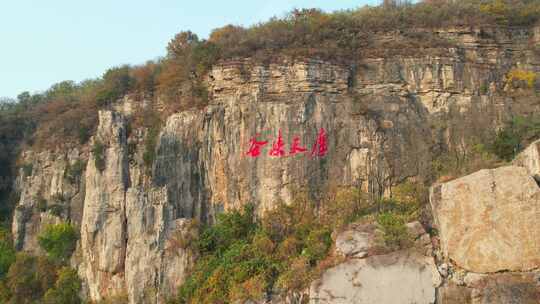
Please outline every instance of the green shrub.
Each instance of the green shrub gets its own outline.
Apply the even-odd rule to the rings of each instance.
[[[46,199],[45,199],[41,193],[38,193],[37,197],[36,198],[37,203],[37,207],[40,212],[46,212],[48,208],[48,203]]]
[[[15,262],[16,253],[13,247],[10,235],[7,229],[0,228],[0,280],[4,278],[8,271],[10,266]]]
[[[32,163],[29,163],[22,165],[23,172],[25,177],[31,176],[33,171],[33,165]]]
[[[15,261],[10,267],[6,279],[6,284],[9,289],[9,293],[10,301],[7,303],[15,303],[28,304],[39,303],[45,292],[52,287],[56,279],[56,269],[55,265],[45,258],[41,257],[37,258],[24,253],[18,253]]]
[[[62,217],[66,208],[63,205],[59,204],[54,204],[50,206],[47,209],[51,214],[56,216],[58,217]]]
[[[198,239],[198,248],[201,253],[221,253],[238,240],[249,238],[258,226],[254,221],[254,209],[253,205],[246,205],[242,211],[238,210],[234,210],[228,213],[218,215],[217,222],[216,224],[205,228]]]
[[[100,141],[96,139],[93,146],[92,150],[93,156],[94,154],[95,165],[98,170],[102,172],[105,168],[106,165],[105,160],[105,147]]]
[[[115,67],[108,70],[106,72],[103,76],[103,85],[96,97],[97,104],[103,106],[112,103],[127,93],[130,89],[134,87],[134,80],[130,74],[130,67],[126,65],[119,67]]]
[[[62,267],[58,272],[58,278],[55,284],[54,288],[49,289],[46,293],[44,297],[43,303],[48,304],[77,304],[81,303],[81,298],[80,300],[79,294],[82,284],[80,279],[77,274],[76,270],[72,269],[68,267]]]
[[[302,255],[306,257],[311,264],[313,264],[327,256],[329,250],[332,244],[331,233],[330,229],[325,228],[310,231],[305,241],[305,247],[303,251],[302,250]]]
[[[156,150],[157,142],[159,134],[159,125],[150,128],[147,133],[145,140],[145,149],[143,155],[143,161],[146,168],[147,172],[150,172],[154,161],[156,156]]]
[[[494,141],[489,148],[495,154],[500,158],[508,161],[512,159],[525,147],[531,142],[539,137],[540,131],[540,118],[536,116],[530,116],[528,117],[515,117],[505,125],[503,129],[499,130]]]
[[[375,206],[366,193],[361,192],[358,188],[341,188],[334,192],[336,193],[323,206],[323,211],[321,215],[321,219],[325,224],[325,225],[339,229],[363,216],[375,212]]]
[[[393,212],[382,212],[377,217],[377,222],[379,226],[382,231],[385,244],[389,247],[395,249],[405,246],[410,239],[410,237],[404,221],[403,217]]]
[[[331,266],[331,263],[323,263],[328,256],[332,243],[331,233],[336,228],[335,224],[343,221],[337,219],[341,215],[332,209],[326,216],[318,213],[317,206],[310,201],[304,193],[300,192],[290,204],[281,203],[274,209],[267,212],[259,221],[255,215],[253,205],[246,205],[243,210],[233,210],[219,215],[215,225],[204,227],[198,239],[195,240],[200,256],[190,276],[180,288],[177,301],[181,303],[229,303],[244,302],[248,300],[257,301],[264,298],[268,292],[276,287],[283,291],[298,292],[306,288],[324,267]],[[351,203],[343,203],[339,206],[348,206],[347,213],[348,220],[358,219],[359,215],[354,212],[364,212],[364,195],[351,196],[352,200],[343,200]]]
[[[510,7],[505,0],[497,0],[493,1],[489,1],[479,7],[481,12],[494,17],[497,22],[505,24],[509,23],[508,15],[510,12]]]
[[[84,144],[90,139],[91,135],[91,130],[89,126],[81,125],[80,124],[78,131],[78,139],[80,144]]]
[[[38,243],[47,253],[47,255],[55,261],[64,262],[68,260],[75,248],[78,235],[76,228],[68,223],[61,223],[59,224],[46,226],[44,230],[38,235]]]
[[[488,93],[489,92],[489,88],[488,84],[484,83],[480,86],[479,92],[480,90],[480,94],[484,95]]]
[[[497,132],[497,134],[491,148],[494,154],[495,154],[500,158],[509,161],[513,159],[518,152],[522,149],[521,142],[522,141],[521,134],[512,126],[508,127],[510,128],[505,128]]]
[[[12,296],[12,295],[7,285],[6,284],[5,280],[0,280],[0,303],[9,303],[9,301]]]
[[[522,86],[526,88],[533,88],[536,82],[537,76],[535,72],[533,71],[527,71],[519,69],[512,69],[507,75],[507,85],[511,85],[513,87],[517,87]],[[525,85],[521,85],[522,82]]]
[[[74,162],[76,163],[71,164],[68,162],[64,173],[64,177],[72,184],[76,184],[76,183],[80,182],[81,177],[84,170],[85,170],[86,164],[83,160],[78,160]]]

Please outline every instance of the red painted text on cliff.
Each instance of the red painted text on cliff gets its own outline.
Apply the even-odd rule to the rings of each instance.
[[[277,139],[272,142],[272,145],[268,155],[274,157],[281,157],[285,156],[305,153],[309,150],[303,145],[302,146],[299,135],[294,137],[290,146],[288,153],[286,151],[281,130],[279,129]],[[327,135],[325,129],[321,128],[311,149],[311,157],[324,157],[328,151],[327,140]],[[261,135],[258,134],[249,140],[249,148],[246,155],[254,158],[260,156],[265,145],[267,145],[269,141],[260,141],[256,139]]]

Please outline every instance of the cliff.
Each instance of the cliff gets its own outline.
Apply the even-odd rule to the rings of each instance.
[[[210,103],[203,109],[170,114],[158,135],[154,161],[148,168],[144,160],[145,129],[128,130],[128,121],[135,111],[162,106],[159,98],[140,102],[126,97],[109,110],[100,111],[98,129],[88,144],[64,150],[25,151],[21,158],[34,168],[29,176],[21,170],[16,182],[21,194],[13,219],[12,231],[17,249],[38,253],[37,236],[46,224],[70,219],[80,230],[80,240],[70,262],[84,281],[84,295],[93,301],[126,293],[130,303],[163,303],[185,279],[197,254],[175,244],[182,235],[192,233],[192,222],[213,223],[219,213],[253,203],[259,216],[281,201],[291,201],[297,189],[305,189],[312,200],[318,201],[334,187],[354,187],[376,196],[391,196],[393,186],[408,180],[429,182],[432,177],[432,161],[445,152],[460,151],[474,144],[475,140],[492,136],[510,117],[539,112],[535,88],[522,89],[509,86],[508,73],[516,69],[540,73],[540,29],[487,27],[441,29],[436,34],[457,43],[455,48],[378,58],[362,58],[350,65],[319,60],[282,58],[278,62],[263,64],[251,59],[223,62],[212,67],[205,80],[209,89]],[[540,266],[537,245],[538,227],[533,225],[532,215],[538,213],[537,186],[524,170],[512,169],[516,176],[496,172],[470,177],[475,181],[459,180],[476,190],[467,195],[456,180],[431,193],[435,219],[440,231],[441,249],[436,245],[440,236],[429,236],[420,225],[414,249],[383,254],[369,254],[353,257],[327,271],[309,290],[310,303],[398,303],[434,303],[461,303],[448,290],[455,288],[476,292],[473,303],[508,303],[503,300],[493,301],[480,292],[486,284],[493,290],[521,284],[532,290],[521,303],[534,303],[533,270]],[[533,200],[496,211],[493,222],[484,222],[484,212],[453,204],[468,205],[477,191],[489,191],[488,181],[503,185],[505,177],[513,180],[500,191],[516,190],[513,200],[525,186]],[[296,137],[306,153],[276,157],[267,154],[281,134],[287,153]],[[476,280],[457,286],[448,271],[449,266],[452,271],[465,271]],[[251,139],[267,142],[258,158],[247,155]],[[87,163],[79,179],[69,178],[68,169],[78,162]],[[39,209],[39,197],[62,206],[62,212]],[[504,236],[505,246],[486,252],[499,239],[491,239],[492,227]],[[319,155],[316,144],[322,130],[325,134],[327,149]],[[410,294],[376,294],[381,289],[406,289]],[[460,239],[470,221],[475,221],[473,234],[465,240]],[[507,231],[498,218],[523,223]],[[375,233],[352,227],[349,234],[364,236]],[[94,147],[98,141],[104,147],[100,153]],[[485,273],[511,271],[490,276]]]

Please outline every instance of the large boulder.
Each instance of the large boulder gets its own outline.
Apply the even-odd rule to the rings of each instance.
[[[540,267],[540,222],[537,218],[540,214],[540,189],[524,167],[506,166],[495,169],[479,171],[475,173],[431,188],[430,200],[437,226],[439,230],[442,250],[445,257],[466,270],[479,273],[488,273],[506,270],[522,271]]]
[[[383,255],[377,255],[362,259],[351,259],[325,271],[321,278],[312,284],[310,291],[310,304],[369,304],[373,303],[382,304],[422,304],[435,303],[436,288],[440,283],[440,277],[432,257],[428,257],[411,251],[401,251]]]

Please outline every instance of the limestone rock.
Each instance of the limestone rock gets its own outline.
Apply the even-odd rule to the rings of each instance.
[[[451,260],[464,269],[480,273],[487,273],[505,270],[520,271],[540,267],[540,222],[538,218],[540,211],[540,189],[524,168],[509,166],[488,170],[482,170],[467,176],[442,184],[431,187],[430,200],[434,215],[440,234],[441,246],[445,257]]]
[[[523,151],[518,154],[516,158],[513,162],[514,165],[519,166],[526,168],[528,173],[536,179],[534,180],[540,181],[540,139],[531,144]]]
[[[384,304],[412,304],[435,303],[435,289],[440,283],[440,277],[432,258],[407,251],[402,251],[385,255],[373,256],[363,259],[352,259],[327,270],[323,273],[322,277],[311,285],[310,294],[310,304],[346,304],[350,303],[360,304],[364,303],[369,304],[373,303]]]
[[[125,195],[129,179],[126,142],[126,130],[124,117],[113,112],[101,111],[99,115],[99,126],[93,141],[98,141],[105,147],[102,155],[105,159],[105,167],[102,172],[96,165],[96,156],[93,152],[86,167],[86,196],[81,228],[81,243],[83,263],[79,271],[87,284],[90,298],[94,300],[99,300],[107,296],[122,293],[125,289],[123,274],[126,251],[127,232],[126,227],[126,212]]]
[[[130,303],[163,303],[174,294],[185,277],[193,256],[187,248],[176,245],[182,242],[181,238],[192,233],[189,219],[178,218],[177,206],[169,200],[167,187],[155,187],[141,182],[142,178],[130,179],[131,174],[141,175],[138,166],[128,164],[128,157],[125,118],[116,112],[102,111],[99,116],[100,122],[94,141],[99,141],[104,144],[105,167],[102,171],[95,166],[96,155],[92,153],[86,169],[86,190],[85,205],[81,229],[81,263],[78,270],[85,284],[90,299],[99,300],[116,295],[126,294]]]
[[[540,285],[538,280],[539,276],[538,273],[502,273],[500,274],[490,275],[477,284],[474,288],[472,294],[472,304],[532,304],[539,303],[540,299]]]
[[[351,227],[338,235],[336,239],[336,251],[340,254],[347,257],[356,257],[361,258],[367,256],[369,249],[375,245],[375,235],[374,237],[375,226],[367,224],[368,225],[351,225]]]
[[[180,219],[174,220],[174,208],[169,204],[166,189],[137,189],[129,188],[126,197],[127,236],[125,269],[125,280],[128,292],[130,303],[161,303],[176,292],[179,285],[185,277],[193,258],[185,247],[181,247],[177,243],[181,242],[185,234],[190,234],[190,219]]]
[[[23,152],[22,161],[32,169],[25,173],[21,168],[18,179],[19,183],[20,198],[14,213],[14,219],[12,225],[12,231],[14,239],[14,244],[17,249],[40,254],[40,249],[37,242],[37,236],[46,223],[41,220],[51,218],[51,205],[60,205],[63,211],[59,215],[64,220],[68,219],[77,226],[80,224],[84,197],[84,183],[80,178],[76,181],[70,181],[65,178],[66,168],[78,161],[84,161],[85,155],[77,147],[66,151],[47,151],[36,153],[29,151]],[[44,206],[38,206],[44,202]]]
[[[438,295],[437,304],[531,304],[540,302],[540,285],[538,281],[539,273],[499,273],[497,274],[484,275],[476,277],[474,281],[468,282],[467,286],[458,286],[454,284],[448,284],[439,288]]]
[[[438,293],[437,300],[436,304],[471,304],[471,297],[472,289],[464,286],[459,286],[451,283],[449,284],[438,288]]]

